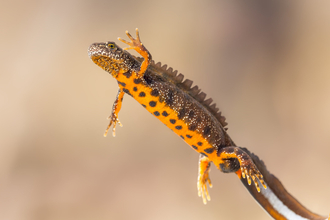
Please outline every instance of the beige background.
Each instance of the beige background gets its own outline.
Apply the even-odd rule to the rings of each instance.
[[[262,158],[270,169],[283,183],[290,192],[312,211],[325,215],[330,213],[329,167],[330,139],[330,24],[329,1],[296,0],[291,2],[256,0],[252,2],[227,0],[221,1],[102,1],[98,0],[82,1],[2,1],[0,9],[1,40],[0,67],[0,219],[14,220],[29,219],[37,220],[98,219],[160,219],[270,219],[266,213],[257,205],[234,174],[224,174],[212,168],[211,176],[214,186],[210,191],[212,200],[205,206],[197,195],[196,187],[198,154],[192,150],[180,139],[147,112],[129,96],[125,96],[120,119],[125,127],[117,129],[117,137],[102,137],[117,91],[116,81],[90,61],[87,54],[87,47],[94,42],[116,40],[118,36],[125,37],[125,30],[132,32],[138,26],[143,41],[155,60],[164,62],[177,69],[198,84],[221,108],[229,123],[229,133],[237,144],[248,148]]]

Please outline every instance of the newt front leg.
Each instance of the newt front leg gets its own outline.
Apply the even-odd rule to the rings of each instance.
[[[144,59],[140,67],[140,71],[136,73],[139,76],[137,77],[142,77],[145,72],[147,69],[152,59],[152,57],[148,50],[147,50],[141,42],[140,40],[138,28],[136,28],[136,34],[137,38],[135,40],[128,31],[126,31],[126,35],[128,36],[131,41],[132,42],[129,42],[120,38],[120,37],[117,39],[128,45],[130,46],[126,48],[122,48],[125,50],[133,49],[141,55]]]
[[[122,125],[119,120],[118,118],[118,114],[121,108],[122,104],[123,97],[124,95],[124,91],[120,88],[119,88],[117,96],[115,101],[113,105],[112,112],[108,118],[110,121],[108,126],[105,132],[104,136],[106,137],[109,130],[112,124],[113,126],[112,132],[114,138],[115,136],[115,130],[117,122],[122,128]]]

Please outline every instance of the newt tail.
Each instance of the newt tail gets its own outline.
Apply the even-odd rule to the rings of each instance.
[[[150,53],[141,42],[137,28],[136,31],[136,40],[126,31],[129,41],[117,38],[129,47],[122,49],[113,42],[95,43],[89,47],[88,53],[93,62],[109,73],[117,80],[119,88],[117,96],[113,105],[112,112],[109,117],[110,121],[105,133],[111,128],[114,137],[117,124],[121,125],[118,115],[121,108],[124,95],[127,94],[135,99],[147,110],[183,139],[191,148],[200,154],[199,165],[199,174],[197,184],[198,194],[205,204],[210,198],[207,185],[212,186],[209,175],[211,162],[221,171],[227,173],[236,173],[243,183],[254,197],[268,213],[276,219],[290,219],[271,203],[266,203],[271,199],[263,192],[268,192],[275,195],[273,186],[279,186],[266,181],[272,180],[263,165],[247,149],[236,146],[228,134],[225,127],[227,123],[211,99],[205,100],[206,95],[196,86],[192,87],[192,81],[187,79],[183,81],[183,75],[164,65],[154,62]],[[137,58],[126,51],[130,49],[137,51],[143,58]],[[326,219],[315,214],[314,219]]]

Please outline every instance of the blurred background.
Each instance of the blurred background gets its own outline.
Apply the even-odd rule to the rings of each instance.
[[[0,16],[1,33],[0,74],[0,219],[12,220],[31,219],[35,220],[144,219],[270,219],[252,198],[234,174],[224,174],[212,167],[211,178],[214,186],[210,191],[212,200],[205,206],[198,197],[196,185],[198,162],[198,154],[130,97],[126,95],[119,117],[124,126],[118,128],[116,138],[103,136],[117,91],[117,81],[89,60],[87,49],[91,43],[112,40],[118,42],[116,37],[126,38],[125,31],[133,32],[138,26],[142,40],[156,61],[160,61],[178,70],[201,87],[218,105],[227,119],[230,135],[237,145],[246,147],[264,160],[269,170],[280,179],[288,191],[313,212],[325,215],[329,214],[330,120],[330,24],[329,1],[294,0],[289,2],[270,0],[238,1],[227,0],[183,1],[105,1],[97,0],[19,1],[1,1]]]

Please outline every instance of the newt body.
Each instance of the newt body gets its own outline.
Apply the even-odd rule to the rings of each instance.
[[[88,53],[93,62],[108,72],[117,80],[119,88],[118,94],[114,104],[112,114],[109,116],[110,122],[106,132],[113,126],[113,135],[115,135],[116,123],[120,124],[118,116],[122,103],[123,97],[125,93],[137,100],[140,104],[177,134],[192,148],[200,154],[199,169],[199,175],[197,184],[199,196],[202,196],[204,204],[210,199],[207,188],[207,183],[212,186],[209,178],[210,164],[212,161],[218,169],[226,173],[235,172],[256,199],[261,189],[263,193],[271,183],[265,183],[263,176],[254,162],[252,154],[242,148],[236,146],[227,133],[225,128],[226,124],[225,119],[212,102],[212,99],[205,100],[206,95],[196,86],[192,87],[192,81],[186,79],[184,82],[182,74],[177,75],[177,71],[152,61],[151,55],[141,42],[139,36],[138,31],[136,31],[137,39],[134,39],[127,31],[126,33],[132,42],[118,39],[129,45],[129,48],[122,49],[113,42],[99,43],[95,43],[90,46]],[[128,53],[125,49],[134,49],[144,58],[138,58]],[[258,201],[274,218],[277,214],[272,210],[270,211],[266,209],[269,204],[263,205]],[[250,186],[253,181],[254,186]],[[287,219],[285,218],[275,218],[278,219]],[[262,170],[264,168],[259,165]]]

